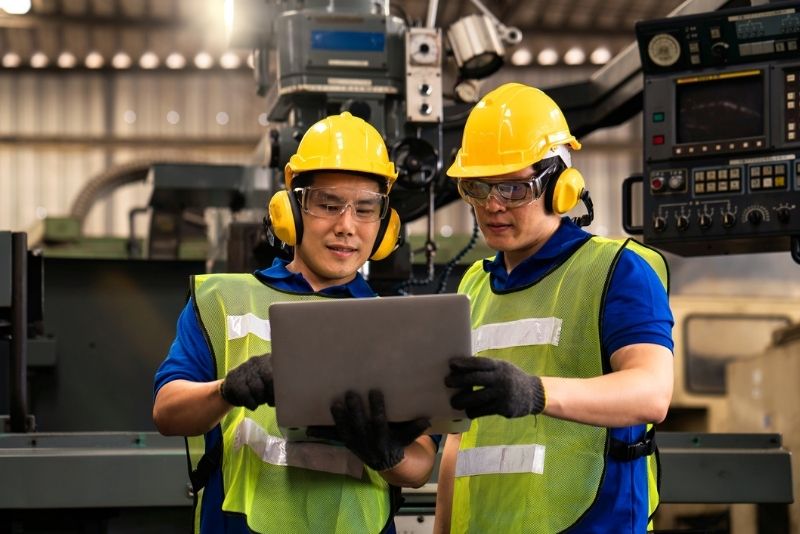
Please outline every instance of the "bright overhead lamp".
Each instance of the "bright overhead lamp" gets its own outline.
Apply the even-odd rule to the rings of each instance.
[[[550,66],[555,65],[558,61],[558,53],[552,48],[545,48],[538,53],[537,58],[537,62],[542,65],[546,66]]]
[[[207,52],[203,51],[204,52],[200,52],[195,56],[194,61],[195,66],[200,69],[210,69],[213,65],[213,59],[211,55]]]
[[[31,10],[31,0],[0,0],[0,8],[4,10],[6,13],[14,15],[23,15],[27,13]]]
[[[91,51],[86,57],[84,61],[85,66],[90,69],[98,69],[103,66],[105,61],[103,55],[96,51]]]
[[[241,64],[241,59],[237,53],[230,51],[226,51],[220,58],[220,66],[225,69],[234,69],[238,68]]]
[[[113,67],[117,69],[128,69],[131,65],[132,61],[130,56],[126,53],[122,51],[116,53],[113,57],[111,62]]]
[[[533,59],[533,56],[531,52],[528,48],[523,47],[519,48],[512,53],[510,60],[513,65],[518,66],[527,66],[531,64]]]
[[[30,59],[30,63],[31,67],[38,69],[46,67],[49,63],[49,59],[42,51],[37,51],[32,55]]]
[[[184,68],[186,64],[186,59],[181,53],[177,52],[171,52],[165,60],[165,65],[169,68],[175,70]]]
[[[12,52],[7,52],[2,59],[2,66],[5,68],[16,68],[20,66],[21,62],[21,58],[18,53]]]
[[[158,67],[160,63],[158,56],[152,51],[147,51],[139,58],[139,66],[143,69],[149,70],[154,69]]]
[[[564,55],[564,63],[573,66],[583,64],[586,58],[586,55],[582,48],[576,46],[569,49]]]
[[[596,48],[591,54],[590,57],[590,62],[596,65],[602,65],[608,62],[611,58],[611,53],[609,49],[603,46]]]
[[[76,66],[77,60],[74,54],[68,51],[64,51],[58,56],[57,61],[57,65],[61,68],[66,69],[70,69]]]

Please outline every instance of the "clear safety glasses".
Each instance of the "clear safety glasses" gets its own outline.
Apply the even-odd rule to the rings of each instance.
[[[528,178],[520,180],[492,182],[476,179],[458,179],[458,191],[466,201],[475,206],[485,206],[490,196],[494,197],[499,202],[508,208],[520,207],[531,203],[538,199],[543,193],[549,177],[560,167],[556,158],[549,158],[533,164],[533,172]]]
[[[295,189],[295,193],[300,193],[302,210],[313,216],[327,218],[333,218],[342,215],[349,206],[355,219],[362,222],[375,222],[385,217],[389,206],[388,195],[367,190],[342,187],[310,187]]]
[[[459,179],[458,184],[458,189],[463,198],[473,205],[485,206],[491,196],[507,207],[516,207],[529,204],[541,196],[541,183],[535,174],[526,180],[520,181],[488,182],[476,179]]]

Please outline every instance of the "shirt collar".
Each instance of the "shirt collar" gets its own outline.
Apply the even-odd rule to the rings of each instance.
[[[259,279],[277,289],[294,293],[315,293],[302,274],[290,271],[287,267],[289,261],[276,257],[271,266],[255,273]],[[361,298],[377,296],[360,273],[356,273],[354,279],[345,284],[327,287],[316,293],[328,296]]]
[[[509,289],[529,284],[545,275],[549,270],[559,259],[567,257],[582,244],[592,236],[579,227],[568,217],[562,217],[560,225],[556,231],[536,253],[525,259],[509,273],[506,270],[503,251],[498,252],[493,259],[483,259],[483,270],[492,276],[492,285],[497,289]]]

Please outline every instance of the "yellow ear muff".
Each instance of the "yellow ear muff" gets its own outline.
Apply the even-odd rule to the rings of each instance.
[[[399,237],[401,225],[399,215],[394,209],[390,209],[388,214],[382,221],[370,259],[375,261],[384,259],[390,255],[395,250]]]
[[[579,203],[581,195],[585,187],[585,181],[581,174],[577,169],[571,167],[564,170],[558,178],[553,191],[552,206],[553,212],[559,215],[563,214],[571,210]]]
[[[289,192],[284,189],[275,193],[272,197],[269,203],[268,209],[270,221],[274,235],[285,244],[289,246],[296,246],[302,238],[302,219],[299,213],[299,207],[296,201],[293,202]]]

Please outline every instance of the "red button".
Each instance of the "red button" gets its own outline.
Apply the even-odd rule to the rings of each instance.
[[[664,135],[654,135],[652,139],[653,146],[654,145],[662,145],[665,143],[665,139]]]

